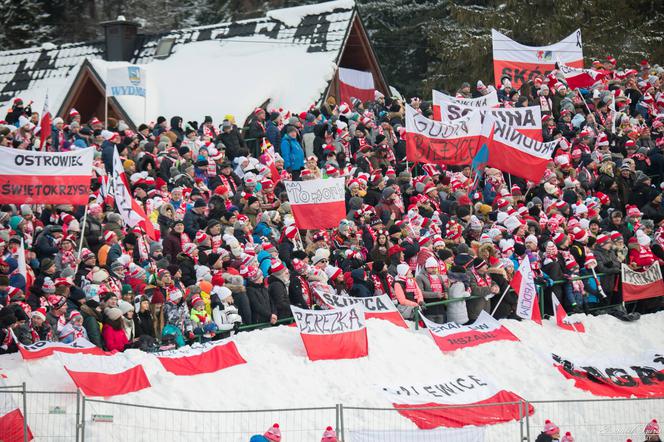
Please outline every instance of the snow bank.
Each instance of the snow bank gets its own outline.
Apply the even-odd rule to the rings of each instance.
[[[478,373],[490,377],[498,387],[513,391],[528,400],[569,399],[592,399],[596,397],[577,389],[554,370],[545,356],[553,352],[572,359],[618,356],[626,360],[640,356],[646,350],[661,350],[664,346],[661,328],[664,313],[643,316],[636,323],[625,323],[609,316],[584,318],[587,334],[581,335],[557,328],[551,320],[540,327],[531,322],[502,321],[522,342],[497,342],[442,355],[426,330],[408,331],[381,320],[368,319],[369,357],[356,360],[309,362],[297,330],[286,326],[240,334],[235,339],[239,350],[248,363],[215,373],[190,377],[178,377],[166,372],[152,355],[133,350],[127,352],[128,357],[143,365],[153,387],[112,399],[120,402],[196,410],[240,410],[305,407],[331,407],[335,405],[392,408],[379,387],[401,383],[425,383],[443,380],[457,374]],[[250,434],[279,421],[287,435],[283,441],[310,441],[320,437],[320,429],[334,422],[334,410],[291,413],[279,412],[244,415],[230,414],[172,413],[155,410],[143,410],[89,402],[87,414],[113,414],[114,423],[87,422],[86,440],[108,440],[111,432],[136,427],[137,435],[130,440],[177,440],[195,434],[197,440],[247,441]],[[71,391],[75,388],[56,356],[24,363],[17,354],[0,357],[0,372],[7,375],[6,383],[11,386],[27,381],[29,389]],[[415,424],[391,411],[370,413],[350,410],[345,413],[346,428],[359,430],[392,429],[415,429]],[[538,425],[546,419],[591,419],[583,410],[570,418],[571,408],[564,410],[551,406],[537,407],[531,421]],[[621,407],[629,406],[629,412],[640,410],[644,425],[652,416],[653,400],[639,403],[618,404],[592,419],[610,419],[623,413]],[[514,439],[520,430],[517,422],[487,427],[486,441]],[[41,431],[38,420],[31,425],[38,435]],[[33,400],[31,409],[48,406]],[[217,432],[207,440],[200,432]],[[643,427],[639,422],[635,426],[640,433]],[[660,402],[659,413],[664,415],[664,410]]]

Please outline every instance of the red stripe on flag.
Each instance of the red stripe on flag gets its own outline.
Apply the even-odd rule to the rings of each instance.
[[[291,203],[291,210],[297,225],[298,229],[324,229],[337,227],[342,219],[346,217],[345,202],[343,201],[330,202],[315,204],[295,204]]]
[[[52,131],[52,123],[51,116],[50,112],[46,111],[43,115],[40,121],[40,150],[44,151],[43,150],[47,140],[51,137]]]
[[[72,371],[65,366],[66,370],[74,382],[86,396],[100,396],[107,397],[125,394],[141,390],[152,386],[151,385],[142,366],[137,365],[127,370],[122,372],[111,374],[95,372],[90,372]]]
[[[90,181],[91,177],[84,175],[55,176],[51,175],[28,176],[24,175],[0,175],[0,180],[3,184],[0,188],[0,204],[63,204],[84,205],[88,203]]]
[[[545,76],[555,69],[555,60],[550,63],[527,63],[515,61],[498,60],[494,59],[494,80],[497,87],[501,85],[501,76],[508,75],[511,79],[513,89],[519,89],[522,84],[540,75]],[[566,65],[577,68],[583,68],[583,59],[565,62]]]
[[[17,408],[2,416],[0,416],[0,441],[5,442],[24,442],[24,418],[21,410]],[[27,440],[33,440],[33,436],[29,427],[28,428]]]
[[[664,378],[664,371],[657,371],[652,373],[648,373],[647,382],[636,376],[630,376],[623,378],[624,370],[615,370],[615,383],[604,377],[595,376],[582,370],[574,370],[574,375],[570,373],[559,364],[553,364],[563,376],[568,379],[574,380],[575,387],[597,396],[612,397],[620,397],[629,398],[634,397],[641,398],[664,397],[664,382],[659,380]],[[622,386],[616,384],[625,382]]]
[[[21,345],[19,345],[19,352],[24,360],[30,360],[39,359],[50,356],[57,352],[72,354],[86,354],[103,356],[104,355],[111,355],[115,353],[115,351],[111,352],[107,352],[98,347],[82,348],[64,347],[52,347],[37,351],[30,351],[26,349]]]
[[[554,303],[558,303],[555,306],[555,317],[557,325],[561,328],[566,330],[579,332],[580,333],[585,333],[585,329],[584,325],[580,322],[570,323],[565,321],[567,315],[562,305],[554,298]],[[555,293],[551,296],[555,297]]]
[[[480,330],[476,330],[449,335],[444,337],[431,333],[432,336],[439,349],[444,352],[453,351],[458,349],[477,346],[486,343],[496,341],[518,341],[520,340],[504,326],[500,326],[499,328],[485,332]]]
[[[405,321],[401,315],[398,311],[394,311],[377,313],[373,313],[365,310],[365,317],[368,319],[372,318],[377,319],[385,320],[390,322],[400,327],[405,328],[409,328]]]
[[[347,332],[331,334],[306,334],[300,333],[302,339],[309,359],[313,361],[320,360],[353,359],[368,356],[368,341],[366,328],[358,330]]]
[[[230,342],[222,345],[217,345],[208,350],[201,353],[188,356],[186,355],[179,357],[158,357],[158,359],[166,370],[178,376],[187,376],[214,372],[237,365],[247,363],[240,354],[234,342]]]
[[[350,104],[351,101],[351,97],[356,98],[363,102],[370,101],[374,101],[374,94],[375,89],[362,89],[358,88],[346,83],[339,81],[339,92],[340,98],[342,102],[346,102]]]
[[[664,295],[664,280],[660,279],[648,284],[640,285],[636,285],[623,282],[622,288],[623,290],[623,301],[628,302],[660,296]]]
[[[482,426],[518,420],[521,416],[519,404],[502,404],[506,402],[525,402],[522,398],[514,393],[502,390],[489,398],[473,403],[461,405],[447,405],[448,408],[428,408],[432,407],[447,407],[443,403],[409,404],[393,404],[400,414],[409,419],[420,429],[427,430],[442,427],[458,428],[470,425]],[[529,404],[528,415],[534,414],[534,407]]]
[[[488,165],[498,169],[537,183],[541,180],[543,176],[550,159],[546,159],[537,157],[499,142],[494,139],[489,148],[489,158]]]

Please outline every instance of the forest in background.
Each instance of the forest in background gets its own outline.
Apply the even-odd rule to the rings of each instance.
[[[587,66],[593,58],[605,59],[610,54],[617,59],[620,66],[633,65],[645,57],[652,63],[664,64],[664,0],[530,0],[474,1],[452,0],[355,0],[388,81],[405,95],[429,97],[431,88],[453,91],[464,81],[474,82],[481,78],[487,85],[492,81],[491,28],[495,28],[525,45],[544,45],[554,43],[581,27]],[[102,38],[103,29],[98,23],[123,15],[142,24],[141,32],[154,33],[185,27],[251,18],[263,15],[266,10],[319,2],[300,0],[0,0],[0,46],[3,50],[35,46],[47,42],[57,43],[92,41]]]

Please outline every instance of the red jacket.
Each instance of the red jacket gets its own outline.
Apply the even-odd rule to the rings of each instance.
[[[108,324],[104,324],[102,328],[102,335],[105,345],[107,351],[123,351],[125,347],[129,342],[123,329],[116,330]]]

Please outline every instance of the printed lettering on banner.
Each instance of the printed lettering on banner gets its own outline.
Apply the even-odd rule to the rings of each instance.
[[[299,331],[304,334],[335,334],[356,331],[365,328],[365,320],[364,315],[358,306],[353,305],[347,307],[330,310],[306,310],[291,306]]]
[[[0,203],[27,204],[85,204],[88,200],[94,149],[88,148],[70,152],[40,152],[0,147]]]
[[[640,272],[635,271],[623,264],[622,269],[623,301],[633,301],[655,297],[664,296],[664,283],[659,263],[655,262],[654,264],[646,268]]]
[[[481,426],[521,419],[524,399],[510,391],[498,388],[484,376],[473,374],[464,374],[428,384],[404,384],[382,388],[383,393],[401,415],[408,418],[420,428],[428,430],[440,427],[460,428],[468,425]],[[534,408],[529,406],[528,415],[534,414]]]
[[[480,112],[472,112],[464,117],[451,122],[440,122],[426,118],[407,105],[406,110],[406,137],[407,157],[408,161],[423,163],[454,165],[470,164],[478,149],[482,129],[482,125]]]
[[[550,354],[554,365],[563,376],[574,381],[575,387],[597,396],[612,397],[635,397],[639,398],[658,397],[664,397],[664,356],[657,353],[651,353],[635,358],[618,357],[614,358],[597,357],[592,360],[576,361],[554,354]]]
[[[107,69],[106,76],[106,96],[131,96],[146,97],[146,69],[140,66],[134,65]]]
[[[315,290],[317,295],[323,302],[323,303],[331,308],[340,308],[355,305],[363,308],[366,319],[372,318],[385,320],[404,328],[409,328],[394,304],[387,294],[377,296],[360,298],[347,296],[340,296],[330,292],[326,292]]]
[[[344,178],[328,178],[305,181],[284,181],[293,216],[296,222],[297,227],[301,229],[322,229],[336,227],[341,219],[346,216]]]

